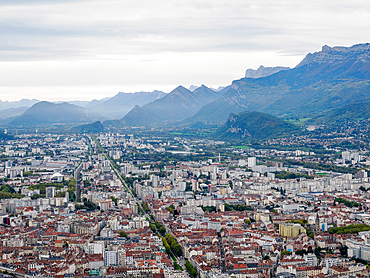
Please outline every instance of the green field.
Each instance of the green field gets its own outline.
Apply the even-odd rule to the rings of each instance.
[[[233,146],[233,148],[240,149],[254,149],[252,147],[248,146]]]
[[[298,120],[292,120],[294,119],[286,120],[289,122],[296,125],[304,125],[305,123],[306,122],[312,118],[302,118]]]

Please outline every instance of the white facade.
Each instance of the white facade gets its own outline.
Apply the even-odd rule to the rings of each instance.
[[[118,265],[118,251],[104,251],[104,265],[107,266],[114,266]]]
[[[93,254],[103,254],[104,247],[104,243],[102,242],[97,242],[95,243],[88,243],[87,247],[86,248],[86,253],[90,255]]]
[[[256,157],[249,157],[248,160],[248,167],[251,167],[256,166]]]

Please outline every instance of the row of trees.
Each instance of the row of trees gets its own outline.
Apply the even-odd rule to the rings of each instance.
[[[67,190],[69,194],[70,200],[74,202],[76,199],[75,191],[76,187],[76,182],[74,178],[72,177],[71,177],[68,183],[68,190]]]
[[[315,177],[307,174],[296,173],[284,171],[282,171],[280,172],[275,174],[275,177],[279,179],[297,179],[303,177],[303,178],[312,179]]]
[[[179,270],[183,271],[182,267],[178,264],[176,259],[174,255],[173,254],[180,256],[182,255],[182,251],[180,246],[176,240],[172,235],[168,234],[166,234],[166,230],[165,229],[160,222],[156,221],[155,224],[150,223],[149,226],[152,231],[156,234],[161,237],[164,248],[165,246],[166,253],[170,255],[174,263],[175,270]],[[158,231],[162,236],[158,235],[157,231],[158,229]]]
[[[299,165],[304,167],[305,168],[315,169],[319,170],[336,172],[343,173],[349,173],[354,174],[358,172],[358,169],[354,168],[338,166],[330,164],[317,163],[293,160],[285,160],[284,163],[292,165]]]
[[[150,227],[155,234],[156,232],[157,230],[163,237],[166,233],[166,230],[162,225],[160,222],[156,221],[155,220],[155,225],[151,224],[150,223]]]
[[[46,194],[46,188],[49,187],[55,187],[56,190],[58,190],[64,187],[64,184],[62,183],[41,183],[37,184],[31,185],[27,188],[30,190],[36,190],[36,189],[40,190],[40,194],[42,195]]]
[[[171,251],[177,256],[181,256],[182,254],[181,246],[178,243],[174,237],[170,234],[166,234],[165,238],[170,247]]]
[[[239,211],[252,210],[251,207],[244,205],[233,205],[225,204],[225,211],[230,211],[234,210]],[[218,209],[214,206],[198,206],[201,207],[203,211],[214,212],[218,211],[216,210]]]
[[[15,191],[10,185],[6,184],[5,184],[0,187],[0,199],[6,199],[17,198],[19,199],[24,197],[24,195],[15,192]]]
[[[142,205],[143,210],[147,213],[149,212],[149,208],[147,203],[143,201],[141,205]]]
[[[214,212],[218,211],[217,210],[215,206],[198,206],[201,207],[203,211]]]
[[[251,207],[244,205],[233,205],[225,204],[225,211],[230,211],[234,210],[239,211],[244,211],[248,210],[251,211],[252,209]]]
[[[137,203],[138,208],[138,212],[143,215],[145,214],[139,203]]]
[[[335,202],[340,203],[342,203],[346,206],[351,208],[354,207],[359,207],[362,205],[359,203],[347,200],[343,198],[335,198]]]
[[[186,268],[189,273],[192,277],[196,277],[197,275],[197,273],[195,269],[191,263],[187,260],[186,259],[185,266]]]
[[[355,225],[351,224],[351,225],[339,227],[334,227],[330,229],[329,228],[329,233],[332,234],[352,234],[364,231],[369,231],[370,229],[370,225],[360,224]]]

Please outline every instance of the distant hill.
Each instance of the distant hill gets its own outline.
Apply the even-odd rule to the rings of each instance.
[[[68,103],[83,107],[84,107],[92,102],[90,101],[67,101]],[[58,103],[62,103],[65,101],[58,101],[60,102],[55,102]]]
[[[58,104],[44,101],[35,104],[24,112],[24,113],[10,122],[9,125],[14,126],[35,126],[53,124],[74,124],[90,122],[92,121],[88,115],[86,109],[66,102]]]
[[[0,99],[0,110],[5,109],[15,108],[24,107],[30,107],[36,103],[40,101],[36,99],[22,99],[18,101],[1,101]]]
[[[90,124],[86,124],[75,127],[71,129],[72,132],[81,133],[96,133],[103,132],[104,130],[103,124],[99,121],[97,121],[95,122]]]
[[[246,78],[259,78],[268,76],[283,70],[288,70],[291,68],[287,67],[278,67],[280,66],[274,67],[265,67],[261,65],[257,70],[251,69],[247,69],[245,75]]]
[[[106,100],[102,102],[100,101],[95,101],[95,105],[93,102],[85,106],[88,112],[101,115],[103,117],[111,119],[120,119],[124,116],[137,105],[142,106],[153,101],[160,99],[167,95],[161,91],[154,91],[152,92],[147,92],[125,93],[121,92],[113,97]]]
[[[224,122],[230,113],[238,113],[246,110],[263,112],[279,116],[290,117],[310,117],[353,103],[370,98],[370,44],[360,44],[349,47],[332,47],[324,46],[321,51],[307,55],[297,67],[289,70],[283,70],[263,78],[244,78],[233,82],[230,89],[220,98],[201,108],[191,119],[195,121]]]
[[[13,108],[1,109],[0,112],[0,118],[2,118],[4,119],[19,116],[26,111],[29,107],[24,106],[22,107]]]
[[[105,97],[105,98],[97,100],[98,99],[94,99],[85,105],[83,106],[86,107],[90,107],[98,105],[110,99],[112,97]],[[72,104],[74,104],[73,102]]]
[[[147,125],[161,123],[171,123],[185,119],[194,114],[204,105],[220,97],[223,93],[223,91],[216,92],[203,85],[192,92],[181,85],[164,97],[141,107],[136,105],[127,115],[122,118],[121,123],[125,125]]]
[[[267,114],[259,112],[251,112],[247,111],[239,114],[230,114],[228,119],[224,125],[217,130],[213,136],[214,138],[226,140],[229,139],[236,139],[240,140],[251,139],[258,139],[256,140],[280,137],[285,136],[290,136],[301,132],[300,129],[295,126],[294,125],[274,116]]]

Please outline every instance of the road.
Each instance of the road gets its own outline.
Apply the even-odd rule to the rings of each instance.
[[[225,257],[224,250],[222,242],[222,238],[219,232],[218,234],[218,239],[220,247],[221,257],[221,269],[223,273],[226,272],[225,263]]]

